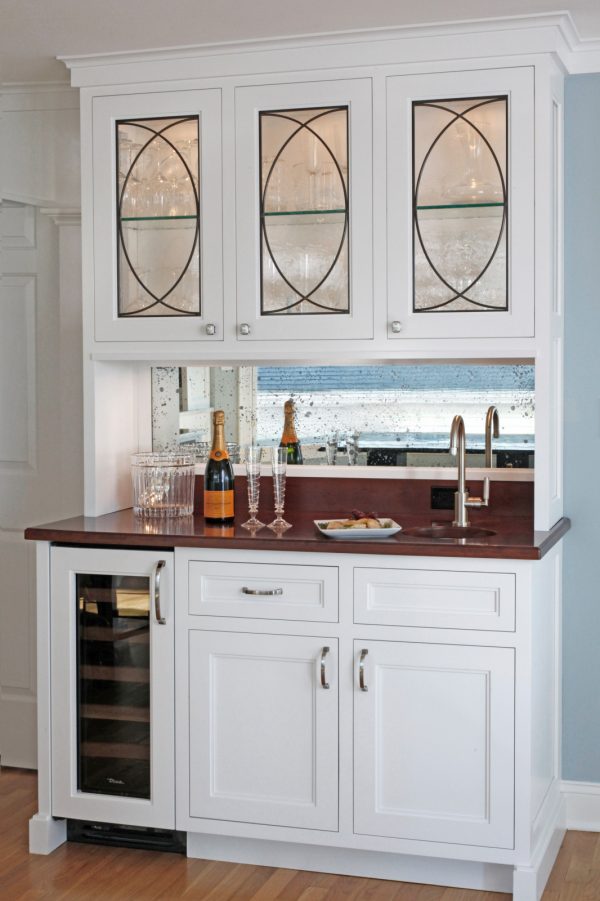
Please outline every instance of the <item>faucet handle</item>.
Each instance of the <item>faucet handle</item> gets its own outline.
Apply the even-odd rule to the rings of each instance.
[[[489,507],[490,491],[490,481],[488,477],[483,478],[483,498],[475,497],[469,497],[465,501],[465,506],[473,508]]]
[[[488,507],[490,496],[490,481],[489,477],[484,477],[483,484],[483,505]]]

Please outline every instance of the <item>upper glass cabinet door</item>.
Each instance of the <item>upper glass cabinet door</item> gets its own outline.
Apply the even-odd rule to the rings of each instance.
[[[94,153],[93,163],[94,209],[95,340],[99,341],[175,341],[222,340],[222,209],[221,186],[221,94],[219,90],[201,90],[94,98],[93,105]]]
[[[371,269],[372,189],[370,122],[371,118],[371,85],[369,79],[241,88],[236,91],[236,134],[238,269],[238,333],[242,340],[265,339],[372,338],[373,330]]]
[[[507,251],[507,183],[508,97],[495,97],[413,102],[413,308],[414,312],[508,310]]]
[[[533,278],[534,227],[533,214],[533,79],[530,69],[520,69],[389,78],[388,83],[388,304],[390,337],[409,338],[503,337],[532,335],[534,303]]]
[[[201,312],[199,254],[200,208],[198,174],[200,170],[199,149],[199,116],[121,121],[116,123],[118,264],[118,316],[157,316],[176,315],[199,316]]]
[[[271,111],[259,113],[261,225],[261,315],[349,313],[348,228],[349,211],[348,192],[348,107],[333,107]]]

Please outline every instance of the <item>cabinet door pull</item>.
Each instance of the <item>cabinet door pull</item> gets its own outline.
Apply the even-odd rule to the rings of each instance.
[[[320,664],[320,673],[321,687],[324,689],[329,689],[330,685],[326,678],[326,656],[330,653],[330,649],[328,646],[324,646],[321,653]]]
[[[246,336],[250,334],[251,330],[250,325],[247,323],[241,323],[239,330],[241,335]]]
[[[391,324],[391,329],[393,333],[397,334],[401,332],[402,330],[402,323],[398,320],[394,320]]]
[[[365,682],[365,659],[368,653],[368,649],[362,649],[360,654],[359,665],[359,686],[362,691],[366,692],[368,691],[368,687]]]
[[[259,596],[278,596],[283,594],[283,588],[265,589],[253,589],[243,586],[242,589],[242,593],[246,595]]]
[[[208,323],[206,326],[205,330],[207,335],[210,336],[214,336],[216,333],[216,325],[213,323]]]
[[[155,617],[157,622],[162,625],[166,624],[166,618],[163,617],[161,613],[160,592],[160,583],[162,570],[166,565],[166,561],[161,560],[157,562],[154,573],[154,595]]]

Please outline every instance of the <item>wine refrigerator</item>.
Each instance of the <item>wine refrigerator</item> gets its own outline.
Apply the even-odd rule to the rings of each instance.
[[[165,788],[172,784],[174,732],[173,553],[163,552],[55,547],[52,552],[52,704],[61,727],[53,731],[53,815],[104,822],[174,828],[173,791],[169,797]]]

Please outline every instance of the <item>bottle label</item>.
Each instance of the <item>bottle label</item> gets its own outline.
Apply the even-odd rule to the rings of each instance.
[[[215,491],[205,490],[204,495],[204,517],[210,519],[229,519],[234,517],[234,489],[223,491]]]

